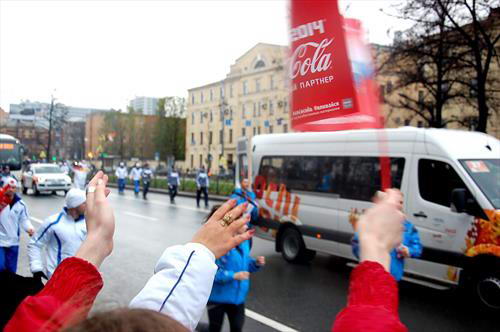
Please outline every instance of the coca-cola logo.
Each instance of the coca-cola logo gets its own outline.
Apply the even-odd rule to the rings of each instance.
[[[330,68],[332,64],[331,56],[331,52],[326,52],[326,50],[333,42],[333,38],[325,38],[319,42],[310,41],[296,46],[292,54],[290,64],[290,68],[289,72],[292,79],[312,73],[324,72]],[[308,23],[307,23],[291,29],[291,38],[293,42],[298,40],[316,35],[316,34],[321,35],[325,33],[324,22],[326,20],[320,20]]]

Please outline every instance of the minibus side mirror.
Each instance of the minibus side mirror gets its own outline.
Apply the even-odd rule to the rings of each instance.
[[[462,213],[466,213],[472,216],[477,217],[488,220],[488,217],[472,195],[464,188],[457,188],[452,190],[451,197],[451,207],[450,207],[453,212]]]
[[[465,188],[457,188],[452,190],[451,197],[451,211],[459,213],[466,212],[466,209],[467,193]]]

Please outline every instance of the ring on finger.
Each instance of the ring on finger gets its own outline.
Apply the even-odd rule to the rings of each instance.
[[[227,224],[225,225],[229,225],[233,222],[233,218],[231,214],[226,214],[223,218],[222,220]]]
[[[226,221],[222,220],[219,221],[219,222],[223,227],[227,227],[229,225]]]
[[[87,194],[90,193],[94,193],[96,191],[96,187],[94,186],[88,186],[87,190]]]

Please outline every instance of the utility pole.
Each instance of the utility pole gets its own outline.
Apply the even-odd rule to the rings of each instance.
[[[51,146],[52,126],[52,120],[54,105],[54,97],[52,94],[51,99],[51,104],[49,114],[49,125],[48,138],[48,142],[46,154],[47,161],[48,163],[51,158],[51,153],[50,155]]]

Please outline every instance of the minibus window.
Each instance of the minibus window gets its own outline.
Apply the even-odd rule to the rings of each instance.
[[[427,159],[420,159],[418,166],[418,179],[420,196],[425,200],[433,203],[448,207],[451,207],[451,194],[454,189],[467,188],[464,183],[454,169],[447,163],[439,161]]]
[[[460,161],[462,165],[477,185],[494,207],[496,209],[500,209],[500,159],[475,159],[473,160],[462,160]]]
[[[375,192],[380,189],[380,159],[376,157],[297,156],[269,157],[263,157],[258,174],[265,178],[267,183],[284,184],[288,190],[335,194],[347,199],[370,201]],[[400,189],[405,162],[404,158],[391,158],[392,186]]]

